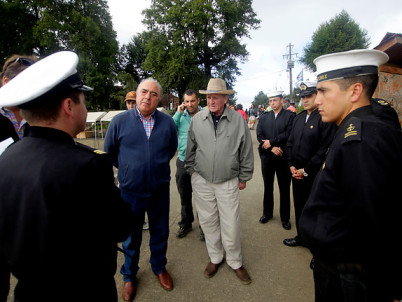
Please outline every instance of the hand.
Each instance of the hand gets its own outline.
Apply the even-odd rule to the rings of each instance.
[[[185,109],[185,106],[183,102],[180,106],[179,104],[177,111],[183,114]]]
[[[273,147],[271,151],[273,153],[277,156],[282,156],[283,154],[283,150],[282,152],[281,148],[277,147]]]
[[[244,182],[239,182],[239,186],[238,184],[239,190],[242,190],[246,188],[246,183],[245,182],[243,183]]]
[[[303,179],[304,177],[304,175],[302,169],[298,169],[297,171],[297,169],[293,167],[294,169],[294,171],[292,171],[292,177],[296,179]]]
[[[262,139],[263,143],[262,147],[265,149],[267,149],[271,147],[270,141],[268,140],[263,140]]]

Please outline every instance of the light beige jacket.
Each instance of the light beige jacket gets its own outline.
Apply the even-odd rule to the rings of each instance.
[[[214,183],[221,183],[234,178],[237,176],[240,182],[246,182],[252,178],[254,163],[251,134],[244,117],[241,114],[226,107],[218,123],[216,134],[215,133],[212,117],[208,109],[202,111],[198,113],[193,117],[188,131],[186,155],[185,158],[185,168],[189,174],[196,172],[209,182]]]

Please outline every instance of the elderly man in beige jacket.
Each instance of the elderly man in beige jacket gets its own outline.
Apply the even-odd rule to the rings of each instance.
[[[207,248],[210,260],[204,272],[205,277],[209,278],[213,276],[224,261],[223,256],[225,251],[227,264],[234,270],[237,276],[243,284],[251,284],[251,278],[242,263],[241,244],[240,210],[239,191],[246,188],[246,182],[252,178],[254,164],[251,135],[245,120],[239,113],[226,107],[229,95],[235,92],[231,90],[227,90],[225,81],[221,79],[210,79],[207,89],[198,91],[207,95],[208,109],[200,112],[193,117],[189,128],[185,162],[185,167],[191,176],[194,198],[201,226],[204,231]]]

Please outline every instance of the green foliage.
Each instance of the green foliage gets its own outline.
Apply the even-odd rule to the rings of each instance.
[[[268,104],[268,98],[266,94],[262,91],[261,91],[257,94],[258,95],[254,97],[254,101],[252,103],[256,109],[258,106],[259,105],[264,105]]]
[[[299,106],[297,106],[296,109],[296,114],[297,114],[301,113],[304,109],[303,105]]]
[[[25,1],[0,1],[0,29],[1,33],[0,38],[0,61],[2,63],[13,54],[20,54],[31,55],[34,48],[38,45],[38,41],[34,38],[32,29],[37,19],[33,9],[26,5]]]
[[[238,61],[243,62],[247,59],[248,54],[245,44],[241,44],[241,38],[249,36],[249,30],[258,28],[259,21],[251,6],[252,0],[239,0],[235,1],[223,0],[153,0],[151,8],[144,10],[144,23],[148,29],[145,44],[145,51],[147,55],[142,68],[151,73],[159,80],[166,91],[177,91],[180,98],[185,89],[190,87],[196,89],[205,89],[210,77],[219,75],[227,81],[229,88],[240,73],[237,65]]]
[[[40,39],[41,46],[45,49],[46,54],[65,49],[74,51],[79,54],[80,58],[78,69],[82,77],[87,84],[95,88],[93,93],[87,95],[87,105],[90,109],[95,110],[101,109],[112,106],[110,96],[114,89],[114,83],[116,72],[118,68],[117,62],[118,46],[110,15],[107,9],[107,1],[99,0],[79,1],[81,0],[69,1],[58,0],[54,1],[45,1],[47,5],[43,9],[41,16],[34,29],[34,35]]]
[[[72,0],[68,1],[62,0],[51,0],[17,1],[10,0],[6,2],[0,1],[1,17],[0,26],[12,34],[19,33],[17,38],[13,40],[8,34],[3,37],[15,44],[15,48],[6,47],[7,43],[1,44],[0,51],[4,59],[14,53],[37,54],[40,58],[61,50],[71,50],[76,52],[80,58],[78,69],[83,80],[90,86],[95,87],[94,92],[87,95],[87,105],[91,111],[113,106],[109,96],[114,93],[115,87],[114,83],[119,69],[117,62],[118,52],[118,45],[108,9],[106,0]],[[25,43],[27,39],[31,39],[30,44]],[[13,14],[13,18],[9,17]]]
[[[369,45],[369,40],[366,30],[361,28],[349,15],[344,9],[343,11],[328,22],[322,23],[312,36],[312,42],[307,45],[304,49],[304,54],[300,61],[308,68],[313,71],[317,71],[313,61],[314,59],[321,55],[355,49],[366,49]]]
[[[258,28],[260,22],[252,8],[252,0],[152,0],[152,7],[143,12],[147,31],[133,37],[131,42],[119,49],[106,0],[0,0],[0,27],[2,31],[0,38],[0,54],[3,61],[13,54],[35,54],[40,58],[61,50],[71,50],[77,53],[80,59],[78,69],[83,80],[95,90],[87,95],[87,107],[91,110],[101,110],[122,107],[121,102],[127,92],[135,89],[141,80],[152,75],[160,81],[165,92],[175,93],[181,98],[186,88],[205,89],[210,77],[221,77],[225,79],[229,90],[239,72],[238,63],[246,61],[248,54],[245,44],[240,41],[249,35],[249,31]],[[230,102],[236,104],[236,97],[231,95]]]
[[[138,83],[143,79],[150,77],[150,73],[142,69],[142,66],[147,56],[147,52],[145,50],[145,45],[149,35],[146,31],[141,33],[133,36],[131,42],[126,45],[123,45],[120,52],[121,54],[121,65],[125,72],[131,75],[136,82]]]

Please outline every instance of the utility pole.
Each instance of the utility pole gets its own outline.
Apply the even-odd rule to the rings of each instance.
[[[294,62],[292,59],[292,55],[295,55],[297,58],[297,53],[292,53],[292,48],[293,46],[290,42],[288,46],[287,44],[287,48],[289,48],[289,53],[285,55],[282,56],[287,59],[288,59],[287,63],[287,67],[289,71],[290,75],[290,99],[293,99],[293,95],[292,78],[292,68],[294,68]]]

